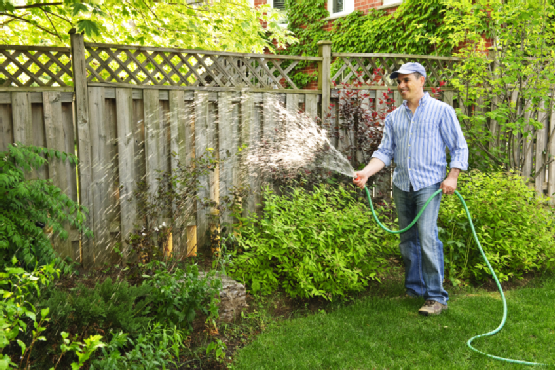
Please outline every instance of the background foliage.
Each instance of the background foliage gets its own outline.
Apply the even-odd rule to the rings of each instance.
[[[342,53],[387,53],[448,56],[451,52],[453,45],[443,21],[446,8],[442,0],[405,0],[391,15],[383,10],[372,9],[366,14],[360,11],[355,11],[347,16],[336,20],[331,35],[335,52]],[[436,41],[432,44],[431,39]]]
[[[46,3],[27,0],[23,5],[14,6],[10,0],[0,0],[0,39],[4,44],[31,45],[70,46],[69,31],[72,27],[85,34],[85,41],[120,44],[134,44],[193,49],[221,50],[237,52],[262,53],[266,47],[273,51],[274,45],[270,40],[274,40],[277,47],[296,41],[289,32],[278,25],[280,13],[267,5],[256,9],[251,7],[247,0],[228,0],[191,3],[185,1],[161,2],[152,0],[140,1],[128,1],[77,2],[70,0]],[[266,25],[266,29],[262,28],[261,19]]]
[[[393,14],[389,14],[385,11],[372,9],[366,14],[360,11],[356,11],[344,17],[334,20],[330,31],[326,30],[330,21],[326,20],[329,16],[324,0],[290,0],[287,4],[287,14],[288,28],[299,40],[298,44],[288,45],[286,49],[278,50],[279,54],[291,55],[318,56],[318,41],[327,40],[333,41],[333,50],[337,53],[392,53],[430,55],[450,55],[453,45],[447,29],[442,21],[446,8],[441,0],[405,0]],[[304,86],[308,83],[316,80],[316,74],[303,71],[310,63],[299,63],[295,70],[294,81],[299,86]]]
[[[463,60],[455,65],[454,72],[455,77],[450,81],[463,103],[457,111],[469,145],[471,166],[485,170],[491,167],[521,170],[524,164],[522,158],[533,139],[533,128],[540,129],[550,108],[547,98],[555,81],[554,55],[552,48],[555,37],[555,31],[552,20],[555,10],[552,4],[545,0],[513,1],[490,0],[468,1],[449,1],[445,2],[447,7],[444,22],[454,45],[462,45],[455,55]],[[444,40],[432,37],[431,41],[440,44]],[[491,45],[485,40],[490,39]]]

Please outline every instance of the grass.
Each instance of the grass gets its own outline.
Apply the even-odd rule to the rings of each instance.
[[[374,296],[362,298],[351,304],[341,304],[328,313],[322,310],[315,315],[282,322],[265,331],[251,344],[238,351],[234,365],[235,369],[428,369],[433,368],[464,369],[520,369],[526,366],[497,361],[470,351],[465,342],[472,336],[491,331],[499,325],[502,315],[502,304],[499,293],[476,289],[460,290],[451,294],[448,311],[434,317],[424,317],[417,314],[418,308],[423,304],[423,299],[397,298],[402,288],[397,281],[389,290],[397,296]],[[478,349],[499,356],[544,363],[555,364],[555,276],[533,281],[531,286],[506,292],[508,307],[508,319],[502,331],[495,336],[477,339],[472,343]]]

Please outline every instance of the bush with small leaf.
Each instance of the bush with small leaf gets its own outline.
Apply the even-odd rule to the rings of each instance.
[[[147,265],[152,273],[144,275],[143,286],[149,286],[152,290],[149,297],[151,310],[158,321],[172,324],[192,331],[192,324],[198,312],[202,312],[210,319],[218,317],[217,298],[222,281],[214,276],[216,272],[212,271],[205,276],[200,276],[197,265],[187,265],[185,270],[177,268],[168,271],[166,263],[159,261],[154,261]]]
[[[310,192],[300,188],[293,189],[286,195],[277,195],[270,189],[264,190],[264,207],[262,216],[252,215],[244,219],[238,215],[240,223],[236,229],[236,255],[230,268],[232,275],[247,284],[252,292],[268,294],[282,288],[290,297],[322,297],[329,299],[363,289],[370,279],[377,279],[378,275],[386,269],[388,256],[396,254],[398,238],[380,229],[371,218],[371,213],[366,203],[357,200],[355,191],[352,187],[320,185]]]
[[[458,190],[466,201],[480,242],[488,259],[501,281],[522,277],[523,273],[555,267],[555,214],[545,198],[538,197],[534,189],[527,186],[517,173],[485,173],[475,170],[461,174],[458,185]],[[465,212],[458,198],[454,196],[443,196],[439,214],[440,238],[444,242],[446,270],[450,280],[456,285],[473,280],[481,281],[489,277],[490,273],[477,247]]]
[[[121,370],[119,369],[131,370],[166,369],[170,363],[177,369],[180,358],[180,354],[185,350],[185,342],[187,333],[174,326],[169,328],[161,323],[154,323],[148,325],[144,332],[135,339],[122,332],[113,332],[111,341],[100,351],[95,354],[95,358],[91,362],[91,370],[97,369],[102,370]]]
[[[0,340],[0,370],[12,368],[28,368],[34,359],[33,349],[36,349],[38,344],[49,340],[46,335],[47,326],[51,319],[49,315],[49,307],[42,308],[38,314],[38,309],[30,302],[30,298],[36,295],[40,296],[41,290],[52,282],[60,272],[52,263],[29,272],[20,267],[6,267],[4,272],[0,274]],[[79,369],[96,349],[103,346],[101,335],[94,335],[84,339],[84,343],[68,339],[69,334],[62,332],[62,342],[60,347],[62,351],[56,362],[55,369],[66,352],[71,351],[77,355],[79,361],[71,363],[72,369]],[[17,259],[13,258],[12,265],[17,265]],[[15,359],[19,360],[19,364],[13,361]]]
[[[106,330],[117,330],[136,335],[144,329],[152,319],[149,306],[150,302],[149,296],[153,289],[149,286],[134,286],[123,280],[114,281],[108,277],[104,282],[95,284],[94,288],[90,288],[82,284],[78,284],[76,288],[66,291],[58,289],[47,289],[37,306],[49,308],[51,315],[50,331],[55,332],[67,331],[84,332],[92,330],[91,326],[100,327]]]

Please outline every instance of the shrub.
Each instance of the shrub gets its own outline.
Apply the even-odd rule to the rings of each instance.
[[[37,345],[48,340],[45,333],[49,320],[49,307],[44,308],[39,311],[34,305],[30,303],[30,299],[35,293],[40,296],[41,289],[48,286],[60,272],[52,264],[40,267],[31,272],[27,272],[21,267],[6,267],[5,272],[0,273],[0,299],[0,369],[17,368],[30,368],[32,362],[33,349],[37,350]],[[101,335],[93,335],[84,339],[84,343],[68,339],[69,334],[61,331],[62,341],[60,347],[62,351],[57,358],[55,369],[66,352],[75,352],[78,361],[71,363],[72,370],[80,368],[93,352],[104,345]],[[16,265],[18,261],[14,257],[11,264]],[[12,361],[19,360],[19,365]],[[52,339],[48,342],[52,347]],[[58,342],[53,338],[54,343]]]
[[[45,155],[50,158],[59,158],[64,161],[68,160],[72,163],[77,163],[77,158],[73,155],[54,150],[31,146],[23,146],[19,144],[9,145],[8,151],[0,152],[0,207],[2,211],[0,215],[0,249],[2,253],[0,259],[0,268],[7,266],[14,255],[27,270],[32,271],[36,264],[47,265],[57,259],[48,237],[37,224],[45,225],[63,238],[67,238],[67,233],[62,225],[66,221],[88,235],[93,234],[83,226],[86,208],[80,206],[62,193],[60,189],[52,184],[51,180],[26,180],[25,176],[28,171],[39,168],[48,162],[40,155]],[[59,266],[68,270],[68,265],[63,263]]]
[[[82,332],[91,330],[91,326],[105,330],[116,330],[136,335],[144,329],[152,319],[149,315],[149,298],[152,288],[148,286],[133,286],[124,281],[118,280],[114,282],[111,278],[107,278],[103,283],[97,283],[93,289],[81,284],[68,292],[56,289],[51,289],[45,292],[43,300],[38,305],[49,309],[51,314],[50,330],[57,332],[61,331]]]
[[[335,296],[341,296],[351,291],[361,290],[369,279],[375,279],[386,268],[386,256],[394,253],[397,237],[385,233],[370,218],[370,212],[365,203],[356,200],[354,191],[342,186],[333,187],[322,185],[309,192],[300,188],[292,189],[289,195],[279,196],[269,189],[264,190],[264,208],[262,216],[251,215],[247,218],[239,218],[241,222],[237,229],[235,258],[230,269],[233,276],[247,284],[253,292],[268,294],[281,287],[289,296],[302,298],[319,296],[330,300]]]
[[[159,323],[155,323],[148,326],[144,334],[141,334],[135,339],[130,338],[127,334],[120,332],[113,334],[111,340],[93,360],[90,369],[115,370],[123,369],[130,370],[166,369],[168,364],[173,364],[176,369],[179,366],[175,363],[180,360],[179,354],[185,347],[186,333],[174,327],[169,329]]]
[[[99,329],[125,332],[135,338],[142,333],[152,320],[173,325],[188,332],[192,327],[192,323],[198,310],[212,318],[218,316],[215,297],[222,282],[210,276],[200,277],[197,266],[189,266],[184,270],[177,268],[171,271],[166,270],[166,263],[155,261],[148,265],[147,272],[151,275],[143,274],[144,282],[136,287],[122,280],[113,281],[109,278],[91,288],[81,284],[68,292],[55,289],[48,290],[38,306],[48,308],[51,313],[51,329],[56,332],[67,330],[80,333]]]
[[[36,291],[39,295],[41,287],[49,284],[59,272],[51,264],[29,272],[19,267],[7,267],[0,275],[0,369],[6,369],[15,365],[7,354],[1,354],[11,343],[21,348],[21,364],[32,348],[31,343],[35,342],[44,330],[43,322],[47,321],[48,310],[43,310],[37,319],[37,310],[27,299]],[[25,337],[19,334],[28,332],[28,326],[34,328],[31,338]],[[13,258],[12,265],[16,264],[17,260]]]
[[[514,173],[485,173],[476,171],[461,174],[459,181],[459,191],[467,203],[480,242],[489,261],[501,281],[506,281],[512,278],[520,278],[523,273],[553,267],[555,263],[555,225],[553,210],[548,207],[546,200],[537,196],[534,190],[526,185],[520,176]],[[440,238],[444,241],[446,270],[451,281],[455,284],[472,279],[483,280],[491,275],[481,255],[472,235],[469,222],[458,198],[454,196],[444,196],[439,214]]]
[[[148,265],[152,270],[152,275],[142,275],[146,278],[142,285],[152,288],[150,296],[151,308],[158,321],[175,325],[179,328],[185,328],[192,331],[192,324],[199,310],[210,319],[218,317],[217,301],[216,296],[221,286],[221,280],[215,278],[213,270],[205,276],[200,276],[197,265],[188,265],[185,270],[178,268],[172,271],[167,271],[165,262],[153,261]]]

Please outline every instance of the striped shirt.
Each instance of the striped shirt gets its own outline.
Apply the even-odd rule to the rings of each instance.
[[[414,115],[408,107],[406,101],[399,107],[387,115],[385,121],[383,138],[378,148],[371,156],[379,159],[389,166],[394,158],[396,165],[393,177],[394,184],[403,191],[409,191],[410,183],[416,191],[444,180],[447,165],[445,146],[449,149],[451,157],[450,168],[468,169],[468,148],[457,118],[454,109],[447,104],[430,97],[426,92],[421,99]]]

